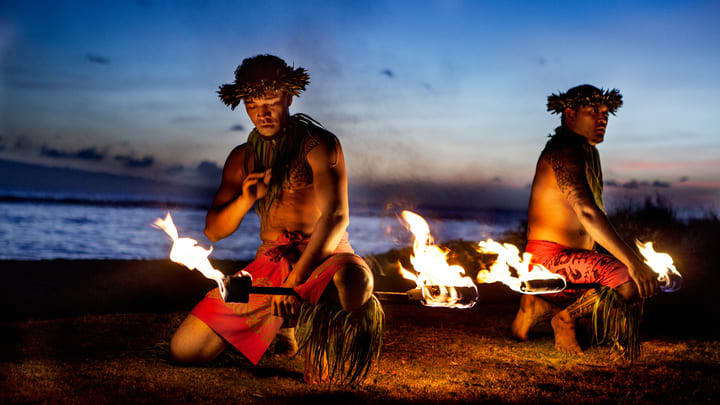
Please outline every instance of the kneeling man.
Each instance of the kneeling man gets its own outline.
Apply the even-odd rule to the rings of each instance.
[[[513,334],[520,340],[527,339],[529,330],[539,321],[550,318],[555,336],[555,348],[573,354],[583,354],[575,333],[576,321],[593,313],[595,319],[604,324],[604,331],[599,338],[611,340],[615,349],[633,359],[639,348],[638,329],[642,298],[653,296],[658,292],[657,276],[618,235],[608,220],[603,205],[602,195],[603,185],[601,165],[596,145],[603,142],[609,116],[622,105],[622,97],[616,89],[605,91],[590,85],[582,85],[569,89],[566,93],[554,94],[548,98],[547,110],[561,115],[561,126],[556,129],[542,152],[536,167],[528,210],[527,252],[532,253],[534,261],[563,276],[568,281],[579,283],[598,283],[609,288],[580,291],[567,291],[542,297],[528,295],[522,296],[520,308],[512,326]],[[596,242],[607,249],[612,256],[595,251]]]
[[[249,117],[255,126],[246,143],[234,148],[224,166],[221,184],[206,218],[205,235],[214,242],[233,234],[253,205],[260,218],[262,243],[253,262],[244,270],[250,273],[256,286],[280,286],[293,288],[299,296],[251,295],[248,304],[225,303],[216,289],[211,291],[192,311],[173,336],[170,347],[171,357],[182,364],[211,361],[232,345],[256,365],[281,328],[299,318],[298,331],[301,349],[305,349],[306,359],[305,381],[314,382],[328,377],[351,383],[361,380],[379,353],[384,315],[378,302],[373,295],[373,276],[366,263],[354,253],[347,239],[346,228],[349,222],[346,173],[342,149],[336,137],[306,115],[288,113],[293,98],[304,90],[310,79],[305,69],[289,67],[281,58],[270,55],[260,55],[244,60],[235,72],[235,83],[221,86],[218,92],[222,101],[233,109],[242,102]],[[292,353],[297,349],[292,330],[285,329],[284,340]]]

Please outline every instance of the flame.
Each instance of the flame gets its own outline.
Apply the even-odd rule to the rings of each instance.
[[[459,308],[470,308],[475,305],[477,294],[477,288],[471,278],[466,276],[464,268],[458,265],[449,265],[446,259],[448,252],[435,245],[427,222],[418,214],[405,210],[400,214],[414,237],[412,254],[410,260],[416,273],[410,271],[399,266],[400,273],[404,278],[414,281],[422,293],[424,306],[439,306]],[[476,294],[470,302],[457,291],[458,287],[472,288]]]
[[[644,243],[637,240],[635,242],[646,263],[654,272],[658,274],[658,280],[663,291],[672,292],[679,290],[682,283],[682,277],[674,265],[672,257],[668,254],[654,251],[653,242]]]
[[[224,299],[226,293],[223,281],[225,277],[223,273],[211,266],[208,257],[214,248],[205,249],[197,245],[197,241],[188,237],[179,238],[177,229],[174,224],[169,212],[164,219],[159,218],[151,225],[166,232],[173,242],[169,257],[172,261],[183,265],[192,270],[199,270],[206,278],[214,280],[218,285],[221,295]]]
[[[511,288],[512,290],[526,294],[538,294],[544,292],[539,292],[525,291],[521,289],[522,282],[530,280],[559,279],[565,281],[561,275],[553,273],[541,265],[531,263],[532,254],[525,252],[521,256],[518,248],[512,244],[508,243],[502,244],[491,239],[479,242],[477,250],[481,253],[490,253],[499,255],[496,260],[490,267],[489,270],[481,270],[477,276],[478,283],[488,283],[501,282]],[[514,269],[517,275],[513,275],[510,271],[510,267]]]

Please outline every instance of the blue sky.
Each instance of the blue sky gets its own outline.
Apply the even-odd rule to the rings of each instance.
[[[716,2],[399,2],[164,2],[147,0],[119,2],[26,2],[0,5],[0,158],[151,177],[203,182],[201,174],[222,165],[231,147],[244,141],[252,125],[241,109],[232,112],[215,97],[218,85],[232,81],[234,69],[244,57],[270,52],[309,70],[312,84],[291,110],[310,114],[339,136],[346,154],[352,183],[430,182],[471,187],[490,184],[522,190],[531,181],[537,155],[559,119],[545,112],[546,95],[583,83],[620,88],[626,104],[610,122],[605,143],[600,146],[606,177],[615,193],[645,193],[661,191],[690,204],[712,207],[720,198],[720,80],[720,5]]]

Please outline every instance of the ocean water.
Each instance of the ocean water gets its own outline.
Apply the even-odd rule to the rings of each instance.
[[[175,206],[169,209],[151,204],[117,204],[79,203],[75,200],[52,201],[34,198],[26,201],[16,199],[0,203],[0,259],[36,260],[51,259],[160,259],[168,257],[171,242],[164,232],[151,226],[152,222],[170,212],[181,236],[193,237],[204,247],[214,246],[210,258],[244,260],[252,258],[259,243],[259,221],[255,213],[248,215],[234,235],[213,244],[203,234],[205,210],[190,206]],[[374,215],[367,210],[361,215],[353,215],[351,209],[351,218],[348,230],[351,243],[358,254],[363,255],[383,252],[393,248],[408,246],[412,240],[411,235],[395,216]],[[440,242],[454,239],[481,240],[491,237],[496,238],[509,229],[517,226],[522,218],[522,213],[494,216],[492,220],[464,219],[429,219],[432,235]]]

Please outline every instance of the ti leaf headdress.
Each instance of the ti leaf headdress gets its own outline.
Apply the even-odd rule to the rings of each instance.
[[[309,82],[309,76],[306,70],[301,67],[295,68],[290,66],[282,59],[276,56],[266,54],[244,59],[235,72],[235,83],[221,85],[217,93],[225,105],[229,106],[234,110],[243,99],[261,97],[271,92],[278,91],[283,91],[294,96],[299,96]]]
[[[595,106],[605,105],[611,114],[615,115],[615,111],[623,105],[622,96],[618,89],[604,90],[588,84],[584,84],[570,89],[566,93],[561,92],[551,94],[547,100],[547,111],[551,111],[554,114],[562,114],[568,108],[575,110],[579,107],[584,105]]]

